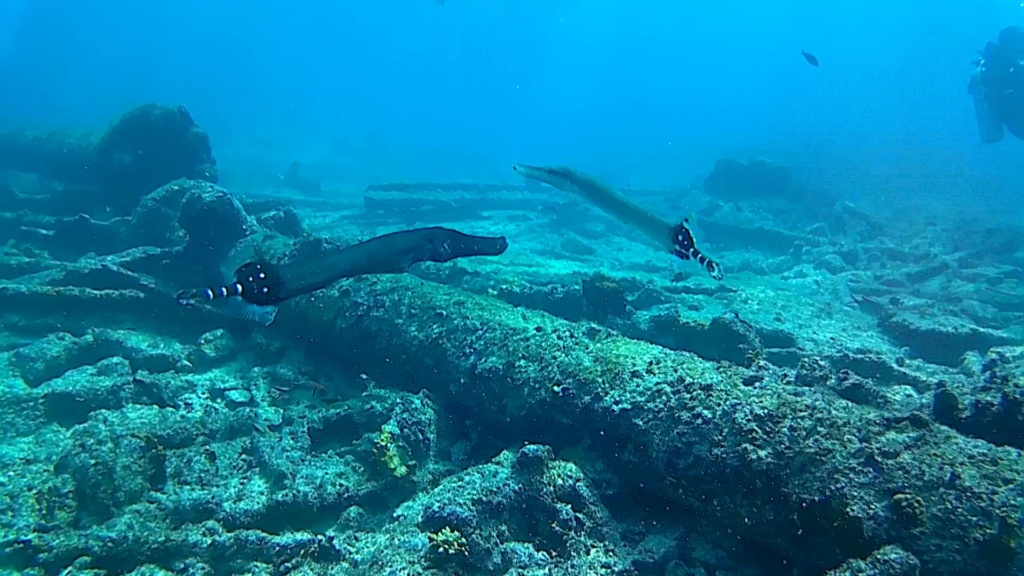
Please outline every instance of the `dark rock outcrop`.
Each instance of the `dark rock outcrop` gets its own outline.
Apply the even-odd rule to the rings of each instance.
[[[899,344],[908,347],[924,361],[951,367],[959,367],[963,354],[970,352],[984,353],[992,347],[1019,344],[1019,340],[1000,332],[975,326],[964,320],[955,318],[928,319],[912,313],[898,312],[880,319],[879,325],[883,332]]]
[[[214,183],[218,182],[218,173],[209,138],[205,132],[198,127],[189,113],[183,106],[169,107],[153,104],[148,104],[129,111],[110,127],[91,151],[89,170],[98,185],[103,187],[107,202],[119,213],[132,210],[142,196],[169,182],[181,178],[203,180]]]
[[[716,198],[727,201],[768,200],[778,200],[787,193],[792,182],[792,175],[789,168],[776,165],[764,160],[755,159],[745,163],[731,158],[724,158],[716,161],[714,169],[704,181],[703,185],[704,191]]]
[[[967,435],[983,439],[997,445],[1013,446],[1024,450],[1024,348],[1019,347],[993,348],[984,359],[981,375],[959,382],[944,383],[934,392],[932,410],[936,420]]]
[[[175,179],[188,178],[217,182],[218,173],[209,138],[196,124],[186,108],[147,104],[129,111],[97,138],[87,134],[58,131],[43,133],[8,132],[0,135],[0,168],[39,175],[66,185],[64,192],[53,197],[55,203],[73,206],[76,211],[89,212],[109,210],[116,215],[126,215],[134,209],[142,196]]]

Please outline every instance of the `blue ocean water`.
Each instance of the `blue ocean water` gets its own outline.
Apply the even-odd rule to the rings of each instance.
[[[1024,3],[1006,0],[968,2],[712,3],[455,0],[261,2],[5,0],[0,9],[0,411],[8,425],[0,435],[0,572],[14,574],[421,574],[779,576],[1024,575],[1024,66]]]

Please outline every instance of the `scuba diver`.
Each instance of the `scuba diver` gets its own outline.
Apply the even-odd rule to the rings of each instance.
[[[1000,31],[998,43],[989,42],[981,52],[981,57],[975,61],[977,68],[972,74],[968,88],[973,98],[980,141],[987,144],[998,142],[1004,137],[1004,129],[1024,141],[1024,26],[1009,26]]]

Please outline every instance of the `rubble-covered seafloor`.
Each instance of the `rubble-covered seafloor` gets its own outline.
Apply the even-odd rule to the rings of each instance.
[[[810,575],[1007,575],[1024,573],[1020,536],[1024,498],[1024,346],[1024,233],[962,220],[896,227],[840,202],[802,216],[733,192],[726,173],[719,173],[691,196],[705,205],[694,214],[709,252],[722,261],[729,276],[721,285],[635,241],[612,220],[553,193],[514,186],[378,185],[362,193],[286,199],[177,179],[148,194],[122,187],[112,212],[98,188],[55,187],[21,176],[1,190],[0,236],[7,243],[0,261],[0,407],[5,421],[0,482],[0,566],[11,574],[585,574],[701,576]],[[171,296],[179,288],[211,283],[249,256],[317,249],[320,235],[343,245],[375,234],[421,225],[448,225],[471,233],[507,235],[511,247],[504,256],[421,266],[410,275],[355,278],[285,305],[270,328],[235,320],[227,310],[179,307]],[[195,149],[176,163],[183,177],[215,164],[187,114],[176,114]],[[644,202],[670,213],[657,195],[634,191]],[[84,215],[66,214],[69,193]]]

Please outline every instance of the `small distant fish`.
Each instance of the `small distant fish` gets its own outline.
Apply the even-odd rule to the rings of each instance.
[[[316,381],[306,380],[285,384],[280,384],[272,386],[273,390],[277,393],[284,395],[288,395],[299,392],[304,392],[314,399],[323,399],[329,395],[329,391],[325,385]]]
[[[817,68],[820,64],[818,58],[812,54],[802,50],[802,54],[806,61],[811,65]]]
[[[869,315],[879,319],[885,318],[891,315],[887,307],[882,303],[872,298],[865,296],[860,296],[853,292],[852,288],[847,284],[848,295],[852,300],[847,304],[851,304]]]

